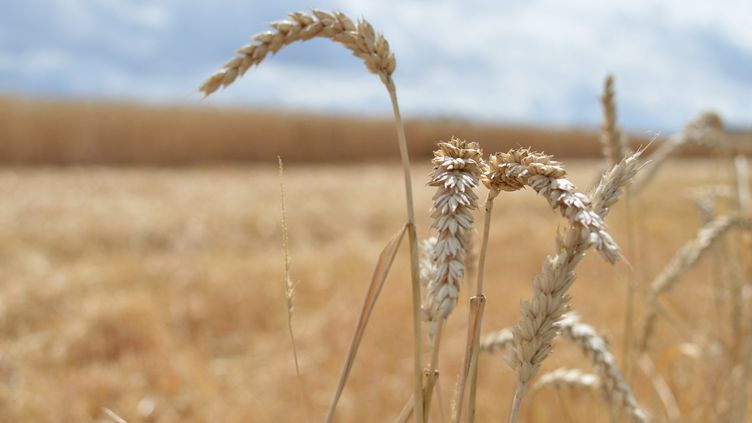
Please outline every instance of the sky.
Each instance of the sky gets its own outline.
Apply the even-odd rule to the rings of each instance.
[[[113,99],[141,102],[255,106],[333,113],[389,115],[389,99],[380,81],[343,47],[323,39],[289,46],[248,73],[234,85],[202,101],[195,88],[249,40],[249,36],[267,29],[266,24],[296,10],[340,10],[353,17],[365,17],[388,39],[397,59],[395,79],[403,112],[408,117],[442,117],[474,119],[487,122],[563,126],[597,126],[601,119],[599,96],[606,73],[615,75],[619,117],[623,127],[635,131],[674,131],[703,110],[716,110],[730,126],[752,128],[752,0],[610,0],[447,1],[443,0],[322,0],[318,2],[238,0],[0,0],[0,94]]]

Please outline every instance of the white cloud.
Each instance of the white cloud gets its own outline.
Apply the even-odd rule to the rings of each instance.
[[[322,8],[342,10],[354,17],[364,16],[386,34],[398,60],[397,81],[402,105],[406,115],[427,114],[455,115],[482,119],[540,123],[595,125],[601,118],[597,98],[606,72],[616,74],[619,106],[625,126],[643,129],[672,130],[701,110],[715,108],[734,124],[751,125],[752,85],[752,2],[741,0],[707,2],[679,0],[622,0],[605,2],[593,0],[482,1],[416,0],[324,0]],[[226,35],[240,33],[261,29],[264,24],[258,17],[282,18],[287,11],[299,8],[289,2],[248,4],[235,0],[216,0],[211,6],[212,19],[204,19],[207,5],[166,0],[153,1],[99,0],[91,3],[53,0],[56,21],[72,42],[66,46],[27,46],[24,51],[0,54],[0,73],[13,72],[7,62],[24,63],[45,75],[66,70],[59,76],[70,92],[82,88],[78,75],[87,75],[87,83],[107,95],[170,101],[191,99],[194,86],[222,62],[209,63],[207,49],[232,49],[246,42],[246,38]],[[320,110],[389,113],[388,99],[377,78],[356,67],[346,51],[334,54],[318,45],[283,53],[254,70],[233,88],[213,97],[212,102],[249,103]],[[100,40],[110,55],[78,49],[92,39]],[[258,12],[244,20],[236,17],[249,9]],[[6,34],[6,39],[20,39],[24,34]],[[333,63],[318,63],[323,56]],[[150,72],[140,69],[153,65]]]

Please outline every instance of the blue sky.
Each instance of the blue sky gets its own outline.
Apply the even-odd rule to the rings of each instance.
[[[752,127],[752,1],[548,0],[506,1],[379,0],[323,1],[315,2],[236,0],[193,1],[179,0],[0,0],[0,94],[29,94],[195,104],[201,99],[194,89],[255,33],[265,30],[267,22],[283,18],[287,12],[317,7],[365,17],[385,34],[398,58],[396,78],[402,107],[407,116],[446,116],[512,123],[595,126],[600,120],[598,97],[605,73],[615,73],[619,111],[623,126],[638,131],[673,131],[702,110],[717,110],[731,125]],[[214,95],[204,102],[360,114],[389,114],[388,98],[378,80],[343,48],[322,39],[287,48],[229,88]]]

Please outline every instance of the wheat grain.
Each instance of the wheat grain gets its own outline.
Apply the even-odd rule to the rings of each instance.
[[[363,19],[356,23],[340,11],[331,13],[313,9],[311,15],[301,12],[290,13],[288,19],[271,23],[273,30],[260,33],[251,37],[253,41],[237,50],[237,55],[211,76],[200,86],[199,91],[208,96],[221,87],[227,87],[252,66],[260,64],[270,53],[275,54],[283,47],[298,41],[305,41],[315,37],[327,38],[342,45],[363,61],[369,71],[379,76],[386,85],[396,67],[396,61],[387,41],[381,33],[376,33],[370,23]]]
[[[434,277],[428,283],[424,312],[429,323],[429,334],[435,337],[438,321],[447,318],[452,311],[458,299],[460,287],[464,274],[464,261],[469,241],[474,225],[473,212],[477,207],[477,196],[473,190],[477,187],[481,161],[481,151],[476,143],[453,138],[448,142],[439,142],[433,161],[434,166],[429,185],[438,188],[433,198],[434,203],[431,210],[432,226],[436,231],[437,237],[433,260],[435,268]]]
[[[606,341],[590,326],[581,322],[578,316],[574,313],[570,313],[557,324],[562,337],[576,343],[585,356],[590,359],[600,378],[606,399],[610,405],[625,413],[634,421],[640,423],[647,421],[647,415],[637,404],[630,386],[626,382],[622,374],[617,367],[615,359],[609,350]]]
[[[533,392],[548,388],[567,390],[597,390],[600,386],[600,378],[595,374],[585,372],[579,369],[558,368],[541,376],[532,387]]]
[[[420,261],[419,259],[420,279],[421,284],[425,290],[426,289],[430,281],[435,279],[437,270],[435,261],[434,260],[435,249],[438,241],[437,237],[432,236],[420,242]]]
[[[617,122],[614,86],[614,79],[612,75],[608,75],[605,80],[603,93],[601,100],[603,111],[603,122],[602,122],[600,138],[604,157],[608,160],[609,165],[613,166],[618,163],[630,152],[621,129]]]

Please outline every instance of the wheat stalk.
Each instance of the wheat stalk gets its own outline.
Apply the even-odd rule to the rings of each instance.
[[[590,359],[600,378],[606,399],[610,405],[625,413],[634,421],[640,423],[647,422],[647,415],[637,404],[631,389],[625,380],[623,375],[617,367],[615,359],[609,350],[606,341],[590,326],[581,322],[578,316],[574,313],[570,313],[557,323],[561,336],[577,344],[584,355]]]
[[[660,295],[672,289],[683,273],[692,267],[714,243],[730,230],[737,228],[748,230],[752,229],[752,219],[742,216],[722,216],[712,221],[701,228],[695,238],[681,247],[659,275],[652,281],[648,296],[648,306],[643,322],[642,336],[639,347],[641,353],[646,351],[653,333],[655,320],[657,316],[658,299]]]
[[[752,199],[750,196],[749,167],[747,158],[741,154],[737,154],[734,158],[735,178],[737,194],[736,194],[740,212],[744,215],[750,215],[752,212]]]
[[[722,121],[718,115],[712,112],[705,112],[689,123],[685,127],[681,132],[673,135],[663,142],[648,158],[650,165],[632,184],[632,190],[636,193],[640,192],[650,183],[667,159],[686,145],[699,144],[718,145],[722,136],[723,126]]]
[[[413,352],[414,404],[416,420],[423,423],[422,345],[417,231],[415,227],[414,206],[409,158],[406,139],[397,97],[396,87],[391,77],[396,67],[396,59],[383,35],[375,32],[371,24],[362,19],[355,23],[343,13],[339,12],[330,13],[313,9],[311,15],[301,12],[296,12],[288,15],[288,19],[272,23],[273,30],[254,35],[251,42],[238,50],[237,55],[211,76],[198,88],[206,97],[221,87],[227,87],[252,66],[260,64],[270,52],[274,54],[283,47],[297,41],[304,41],[316,37],[328,38],[344,46],[363,61],[369,71],[379,76],[388,91],[393,111],[404,177],[407,221],[406,226],[410,245],[414,348]],[[346,381],[348,372],[343,370],[344,378],[340,380],[326,420],[331,422],[343,385]],[[352,361],[352,357],[348,357],[345,366]],[[357,346],[351,346],[351,351],[357,351]],[[355,340],[361,339],[356,335]]]
[[[623,188],[637,172],[637,161],[643,150],[639,150],[626,158],[604,175],[593,195],[592,209],[581,209],[573,218],[564,238],[557,238],[556,255],[546,257],[543,263],[541,273],[533,279],[533,299],[522,303],[521,320],[514,329],[514,339],[507,361],[517,373],[517,385],[509,422],[516,422],[521,404],[529,384],[552,349],[552,342],[556,335],[556,324],[568,309],[569,296],[567,292],[576,278],[574,269],[590,246],[598,247],[607,260],[618,258],[618,249],[605,231],[602,219],[607,215],[610,206],[616,202],[623,192]],[[565,209],[572,210],[574,204],[589,203],[587,196],[570,194],[556,198],[580,199]],[[564,176],[556,170],[559,177]]]
[[[532,387],[531,391],[534,392],[548,388],[552,388],[562,390],[595,390],[599,388],[601,383],[600,378],[595,374],[585,372],[579,369],[558,368],[541,376]]]
[[[629,149],[627,145],[621,129],[617,122],[617,114],[615,100],[614,83],[614,79],[612,75],[608,75],[605,80],[603,93],[601,100],[603,111],[603,120],[601,129],[600,139],[604,156],[610,165],[612,166],[618,163],[629,153]]]

